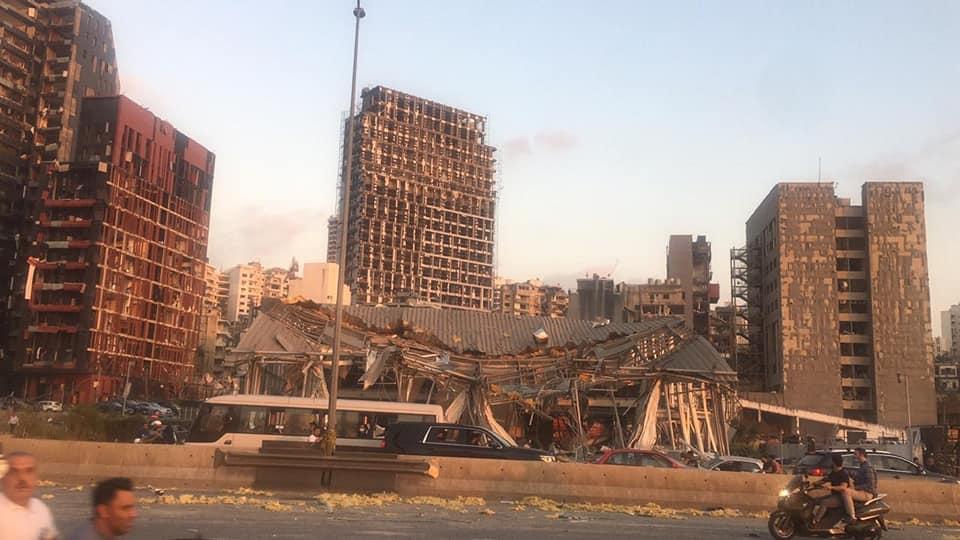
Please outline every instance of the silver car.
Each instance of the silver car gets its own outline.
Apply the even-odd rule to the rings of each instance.
[[[39,401],[37,405],[41,411],[46,412],[63,412],[63,407],[62,403],[55,401],[51,401]]]
[[[732,472],[738,472],[759,473],[763,472],[763,462],[759,459],[737,456],[718,456],[704,465],[703,469]]]

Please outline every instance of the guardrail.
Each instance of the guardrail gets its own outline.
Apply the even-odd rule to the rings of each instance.
[[[343,453],[333,456],[324,456],[314,453],[292,452],[274,453],[217,450],[214,466],[265,468],[340,470],[421,475],[435,479],[439,473],[437,466],[429,461],[418,459],[403,459],[399,456],[391,454],[361,455]]]

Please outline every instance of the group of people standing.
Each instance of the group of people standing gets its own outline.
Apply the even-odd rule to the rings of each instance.
[[[123,536],[132,530],[133,524],[138,515],[133,483],[129,478],[115,477],[97,483],[92,492],[92,515],[90,519],[67,535],[62,537],[48,506],[34,495],[39,482],[37,459],[33,455],[23,452],[15,452],[8,455],[5,460],[0,456],[0,488],[0,540],[113,540]]]

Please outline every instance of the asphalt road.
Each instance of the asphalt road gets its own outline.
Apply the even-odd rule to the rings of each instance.
[[[192,539],[223,540],[346,538],[355,539],[415,538],[471,540],[496,539],[550,540],[599,538],[662,539],[679,540],[713,538],[734,539],[769,538],[764,520],[754,518],[687,517],[680,519],[635,516],[613,512],[553,512],[530,508],[517,510],[514,503],[498,502],[482,507],[471,506],[458,511],[427,504],[392,503],[377,507],[334,508],[320,504],[307,495],[256,496],[257,501],[238,504],[163,504],[148,501],[140,506],[140,516],[130,538],[148,540]],[[43,487],[40,492],[51,509],[61,532],[65,534],[83,522],[89,514],[89,488],[63,487]],[[911,539],[960,540],[960,530],[941,527],[908,527],[890,532],[885,538],[906,540]],[[175,499],[186,493],[196,498],[200,493],[192,491],[168,491]],[[140,490],[137,495],[145,501],[153,499],[152,491]],[[225,492],[205,492],[206,496],[238,496]]]

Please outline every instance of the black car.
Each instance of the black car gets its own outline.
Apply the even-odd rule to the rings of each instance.
[[[554,456],[543,451],[512,446],[490,431],[482,427],[454,424],[411,422],[390,424],[385,430],[383,446],[387,453],[433,456],[520,460],[552,462],[557,461]]]
[[[877,473],[881,482],[885,478],[914,478],[953,483],[957,483],[959,479],[948,476],[933,473],[926,470],[907,459],[889,452],[867,449],[867,458]],[[804,474],[816,476],[824,476],[830,472],[832,467],[831,458],[832,454],[839,454],[843,456],[844,469],[859,469],[859,463],[856,459],[852,449],[832,449],[830,450],[820,450],[802,457],[794,468],[794,474]]]

